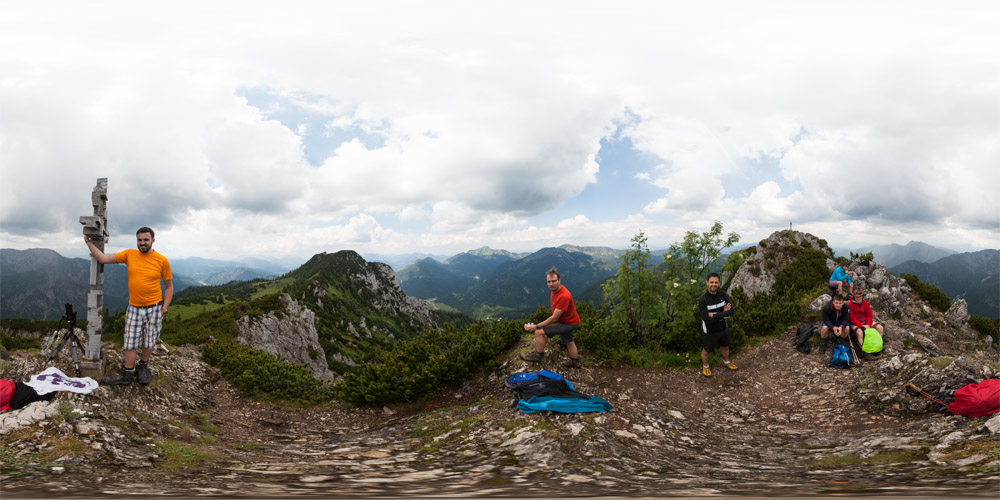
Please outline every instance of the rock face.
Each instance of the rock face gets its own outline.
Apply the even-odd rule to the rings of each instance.
[[[428,325],[436,328],[436,326],[426,302],[417,298],[407,296],[399,286],[394,271],[389,265],[379,262],[371,262],[353,274],[352,279],[358,282],[367,284],[374,296],[371,304],[378,309],[396,309],[400,314],[410,317],[410,326]]]
[[[236,321],[240,333],[235,339],[239,342],[273,354],[290,362],[298,363],[308,368],[318,380],[333,380],[336,376],[329,369],[319,342],[315,324],[315,314],[307,308],[301,306],[286,293],[280,297],[285,305],[284,311],[272,311],[262,316],[243,316]]]
[[[759,243],[754,251],[737,271],[730,285],[729,290],[741,287],[749,298],[760,292],[767,293],[771,291],[778,275],[785,266],[792,262],[794,256],[781,251],[783,245],[792,245],[811,248],[823,251],[832,256],[832,251],[820,240],[811,234],[789,230],[782,230],[774,233]]]

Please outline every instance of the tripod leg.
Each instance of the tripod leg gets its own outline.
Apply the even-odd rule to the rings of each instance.
[[[71,351],[74,363],[75,370],[75,374],[77,378],[81,377],[81,373],[78,352],[77,347],[80,343],[79,339],[74,335],[73,338],[74,342],[71,343]],[[83,350],[82,346],[80,346],[80,350]]]
[[[49,358],[50,361],[54,359],[69,339],[69,335],[71,335],[71,331],[70,333],[65,334],[62,340],[58,345],[53,351]]]

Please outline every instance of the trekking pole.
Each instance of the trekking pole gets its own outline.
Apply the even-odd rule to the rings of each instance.
[[[925,397],[943,406],[944,407],[949,406],[938,398],[928,393],[914,384],[912,383],[907,383],[905,387],[909,391],[915,395],[920,395]]]

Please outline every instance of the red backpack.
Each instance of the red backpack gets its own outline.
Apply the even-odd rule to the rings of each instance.
[[[989,379],[980,383],[967,385],[955,391],[955,400],[947,406],[948,410],[955,414],[971,417],[980,417],[1000,412],[1000,379]]]

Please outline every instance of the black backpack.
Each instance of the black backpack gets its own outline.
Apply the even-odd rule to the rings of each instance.
[[[810,324],[801,324],[797,329],[795,346],[798,351],[807,354],[811,351],[811,338],[817,330],[817,326]]]

